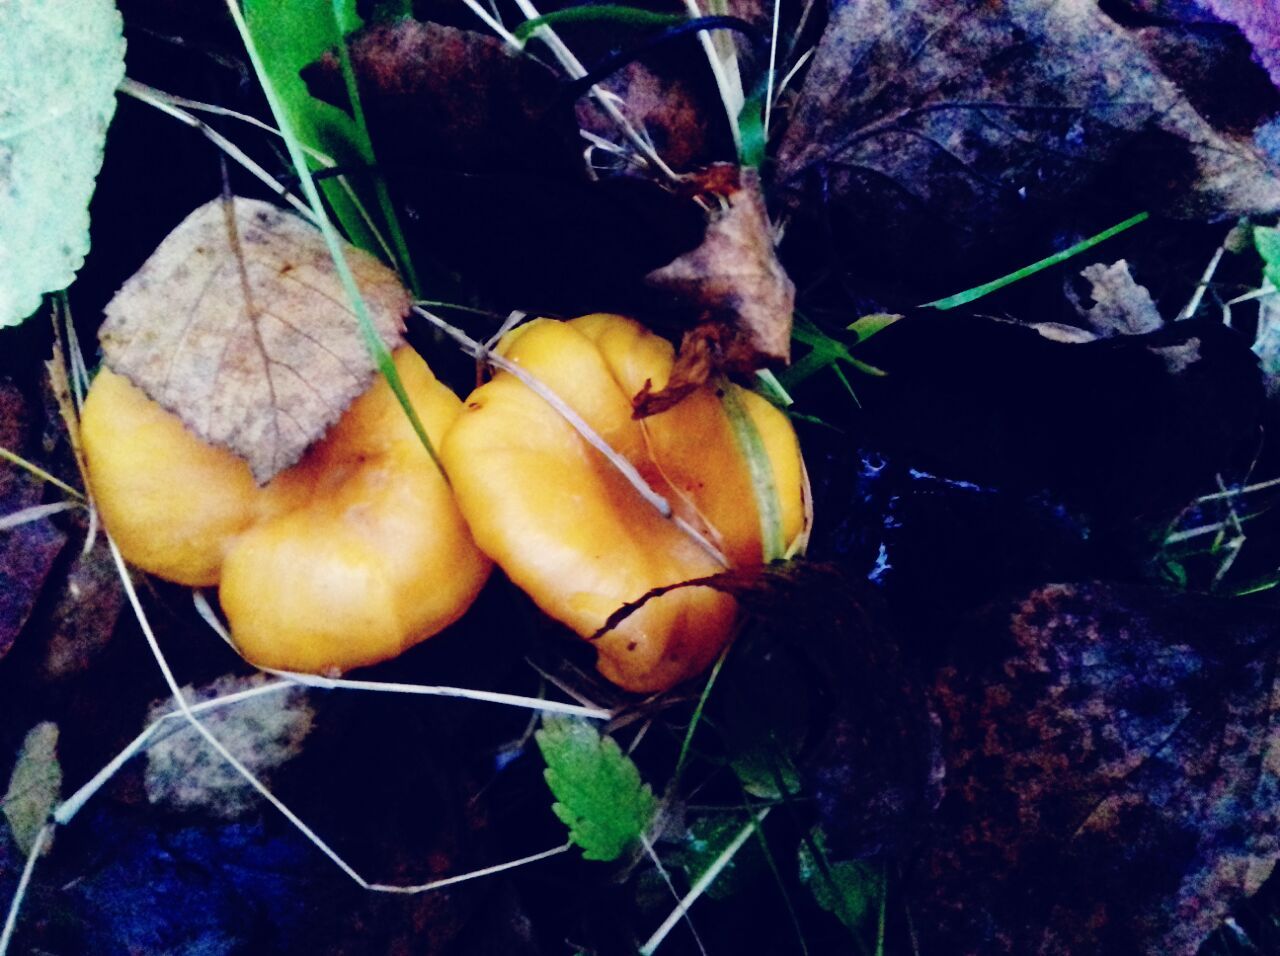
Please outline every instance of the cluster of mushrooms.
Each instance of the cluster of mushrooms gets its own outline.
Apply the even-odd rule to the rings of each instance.
[[[675,520],[663,516],[561,413],[513,373],[500,371],[461,402],[407,346],[394,354],[397,370],[449,477],[433,463],[386,382],[378,378],[300,462],[259,487],[243,459],[204,442],[127,379],[104,368],[95,380],[83,410],[81,431],[92,487],[104,523],[129,562],[162,578],[193,587],[215,587],[239,652],[258,667],[331,674],[389,659],[456,622],[479,594],[494,563],[545,612],[583,637],[592,639],[619,609],[660,588],[763,562],[762,529],[750,469],[715,385],[706,385],[668,410],[639,421],[633,417],[633,395],[665,386],[674,362],[672,345],[626,317],[598,314],[565,321],[538,319],[507,333],[498,351],[551,390],[673,506]],[[661,691],[703,671],[733,637],[738,611],[733,597],[705,586],[677,587],[645,602],[595,641],[601,674],[626,690]],[[787,416],[753,393],[739,390],[738,397],[759,436],[772,471],[784,540],[799,537],[804,525],[804,471],[797,440]]]

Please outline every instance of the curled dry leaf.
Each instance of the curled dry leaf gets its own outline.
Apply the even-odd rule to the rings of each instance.
[[[698,178],[698,186],[721,207],[713,211],[701,245],[646,276],[648,285],[669,297],[668,307],[693,319],[696,324],[685,333],[668,386],[656,393],[647,388],[635,398],[636,417],[651,415],[670,407],[717,372],[748,374],[761,367],[788,363],[795,286],[777,259],[772,232],[758,174],[752,169],[716,164]]]
[[[924,952],[1009,953],[1191,956],[1239,900],[1259,889],[1280,854],[1280,735],[1277,731],[1277,632],[1273,612],[1234,603],[1142,588],[1088,584],[1042,586],[1011,607],[996,607],[961,644],[967,658],[940,675],[930,696],[943,728],[945,791],[932,841],[922,852],[910,894]]]
[[[368,388],[376,369],[320,232],[301,219],[259,200],[234,199],[234,230],[227,206],[219,199],[198,208],[171,233],[108,305],[100,337],[107,364],[177,416],[204,441],[228,448],[246,460],[260,484],[292,464],[335,422],[350,402]],[[347,246],[345,253],[377,330],[388,347],[398,346],[410,299],[395,274],[369,255]]]
[[[1081,271],[1081,275],[1090,283],[1093,306],[1079,311],[1092,330],[1102,337],[1117,335],[1134,335],[1157,331],[1163,326],[1163,320],[1149,291],[1135,281],[1125,260],[1121,259],[1109,266],[1100,263],[1092,264]]]

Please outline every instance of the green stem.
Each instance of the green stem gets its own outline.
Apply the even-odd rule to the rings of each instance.
[[[641,27],[667,27],[685,22],[689,18],[682,14],[662,14],[641,8],[618,4],[593,4],[559,10],[527,20],[513,30],[513,35],[522,42],[526,41],[542,26],[553,26],[564,23],[601,22],[612,22]]]

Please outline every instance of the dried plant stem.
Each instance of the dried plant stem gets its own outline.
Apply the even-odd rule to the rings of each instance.
[[[158,108],[160,103],[166,103],[175,108],[211,114],[237,120],[281,139],[285,137],[281,130],[255,117],[235,110],[169,93],[131,79],[126,78],[120,90]],[[362,202],[345,174],[333,177],[356,209],[362,222],[376,241],[387,262],[398,262],[395,252]],[[335,159],[322,151],[299,141],[300,149],[327,169],[334,169],[339,165]],[[200,122],[195,116],[177,117],[190,126]],[[309,207],[304,214],[311,218]],[[176,116],[174,112],[166,110],[169,115]],[[285,187],[276,182],[281,190]],[[206,125],[201,131],[210,129]]]
[[[726,51],[722,59],[721,50],[717,48],[717,39],[708,31],[703,30],[698,32],[698,39],[705,53],[724,108],[734,144],[735,154],[740,154],[742,146],[739,117],[745,102],[732,39],[725,37],[719,39]],[[696,19],[704,16],[697,0],[683,0],[691,18]]]
[[[84,494],[51,474],[39,466],[3,447],[0,447],[0,460],[6,461],[30,473],[35,477],[56,487],[78,501],[85,501]]]
[[[78,501],[62,501],[23,508],[9,514],[0,516],[0,532],[9,531],[19,526],[40,520],[61,512],[75,508],[82,507],[82,503]]]
[[[274,193],[312,223],[319,225],[317,218],[312,209],[230,140],[191,113],[172,104],[158,91],[126,78],[119,88],[120,92],[133,97],[201,132],[225,153],[263,183]]]
[[[428,696],[470,700],[517,707],[537,712],[551,712],[597,720],[610,720],[613,715],[611,711],[599,707],[585,706],[525,696],[458,687],[332,678],[316,675],[270,668],[259,668],[262,672],[279,678],[291,685],[323,690],[349,690],[398,694],[412,696]],[[231,635],[223,625],[202,593],[196,590],[193,595],[193,603],[198,613],[210,628],[231,647],[239,652]]]
[[[600,107],[645,157],[664,175],[674,181],[682,178],[661,158],[652,144],[635,127],[620,109],[614,96],[595,84],[589,91]],[[545,43],[572,79],[577,80],[589,72],[550,26],[543,25],[533,35]],[[481,12],[483,8],[474,0],[464,0],[468,6],[479,15],[507,41],[519,50],[523,46],[514,36]],[[515,0],[517,6],[528,19],[538,19],[542,15],[530,0]]]
[[[22,903],[30,883],[36,863],[45,850],[53,834],[53,823],[47,823],[37,832],[30,849],[3,927],[0,931],[0,956],[6,954],[13,937]]]

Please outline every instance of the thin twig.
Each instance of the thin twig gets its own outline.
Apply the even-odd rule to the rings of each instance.
[[[393,693],[412,696],[429,696],[471,700],[517,707],[539,712],[553,712],[599,720],[610,720],[613,715],[609,710],[592,706],[583,706],[517,695],[455,687],[333,678],[271,668],[259,668],[263,673],[278,677],[295,685],[316,689]],[[193,603],[199,615],[222,640],[239,653],[233,638],[218,618],[202,592],[196,590],[193,594]]]
[[[770,811],[771,807],[766,807],[757,812],[752,820],[745,825],[698,879],[676,908],[643,945],[639,950],[639,956],[651,956],[697,900],[716,879],[755,830],[756,826],[763,821]]]
[[[0,445],[0,460],[6,461],[28,472],[38,479],[53,485],[79,501],[85,501],[84,494],[51,474],[39,466],[5,448]]]
[[[54,827],[52,823],[46,822],[37,833],[30,849],[9,909],[3,929],[0,933],[0,956],[4,956],[7,952],[16,928],[18,916],[32,877],[36,863],[44,851],[52,835]]]
[[[679,906],[680,896],[668,872],[659,858],[647,836],[642,834],[640,838],[643,848]],[[702,956],[707,956],[707,951],[687,909],[685,909],[683,915],[696,945]]]
[[[1178,315],[1176,321],[1186,320],[1192,317],[1198,309],[1205,293],[1226,251],[1226,238],[1223,242],[1217,247],[1194,290],[1190,300]]]
[[[601,108],[626,136],[656,168],[672,181],[677,181],[682,178],[661,158],[654,147],[635,127],[617,105],[616,97],[598,85],[593,85],[589,92]],[[545,43],[573,80],[583,77],[588,71],[550,26],[542,25],[533,35]],[[537,19],[542,16],[530,0],[515,0],[517,6],[528,19]],[[522,46],[511,34],[499,25],[500,35],[519,50]],[[472,0],[464,0],[470,8],[478,12],[482,9]]]
[[[734,145],[735,155],[741,152],[741,137],[739,118],[744,102],[741,80],[738,70],[736,52],[732,52],[732,38],[724,37],[720,42],[727,43],[729,52],[723,61],[716,45],[718,39],[705,29],[698,33],[698,40],[706,55],[721,100],[725,110]],[[686,8],[694,20],[703,16],[697,0],[684,0]],[[728,67],[733,68],[730,74]]]
[[[155,90],[126,78],[119,87],[119,91],[151,106],[196,129],[302,215],[315,225],[319,225],[318,219],[310,207],[287,189],[283,184],[269,173],[235,144],[213,128],[189,112],[166,102]]]
[[[143,609],[124,559],[109,534],[107,540],[128,600],[154,658],[181,714],[227,764],[282,815],[338,868],[360,887],[377,892],[420,893],[445,885],[484,875],[550,855],[553,851],[505,864],[427,884],[399,887],[369,881],[356,870],[279,798],[214,735],[199,719],[186,699],[161,649]]]
[[[63,501],[27,507],[0,517],[0,532],[8,531],[20,526],[46,518],[58,513],[83,506],[81,501]]]

